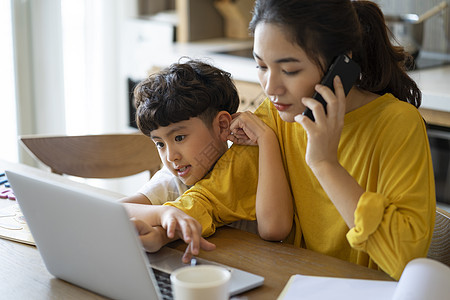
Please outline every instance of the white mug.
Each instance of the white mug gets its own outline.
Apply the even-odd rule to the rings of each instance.
[[[172,285],[172,291],[175,300],[229,300],[229,283],[231,276],[231,272],[222,267],[213,265],[200,265],[198,266],[191,266],[183,267],[172,272],[170,277]]]

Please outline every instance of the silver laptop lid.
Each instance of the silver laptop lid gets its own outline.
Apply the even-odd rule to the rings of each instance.
[[[123,206],[116,203],[117,199],[89,191],[76,188],[66,183],[42,177],[36,177],[11,171],[5,171],[11,184],[20,207],[30,228],[38,249],[49,272],[56,277],[100,294],[116,299],[161,299],[157,284],[134,228]]]

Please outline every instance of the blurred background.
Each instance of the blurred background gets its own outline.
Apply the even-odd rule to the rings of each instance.
[[[183,55],[208,59],[214,64],[230,72],[236,81],[242,98],[241,110],[255,107],[264,97],[259,87],[251,54],[252,39],[246,31],[254,0],[30,0],[0,0],[0,67],[2,133],[0,158],[34,165],[38,164],[17,144],[17,136],[32,134],[65,134],[74,135],[125,132],[137,130],[132,126],[133,112],[131,94],[134,84],[152,72],[175,62]],[[449,10],[447,7],[423,23],[423,40],[420,51],[439,63],[449,62],[450,40]],[[386,15],[421,14],[440,4],[443,0],[376,0]]]

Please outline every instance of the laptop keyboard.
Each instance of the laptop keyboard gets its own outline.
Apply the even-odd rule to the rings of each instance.
[[[164,300],[171,300],[173,299],[171,283],[170,278],[170,274],[159,270],[158,269],[152,268],[154,274],[157,282],[160,289],[160,291]]]

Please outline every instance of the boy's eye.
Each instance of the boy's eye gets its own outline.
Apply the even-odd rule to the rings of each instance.
[[[163,148],[164,147],[164,143],[160,142],[156,142],[155,140],[155,144],[157,148]]]
[[[175,141],[178,142],[179,142],[185,139],[185,135],[179,135],[175,137]]]

